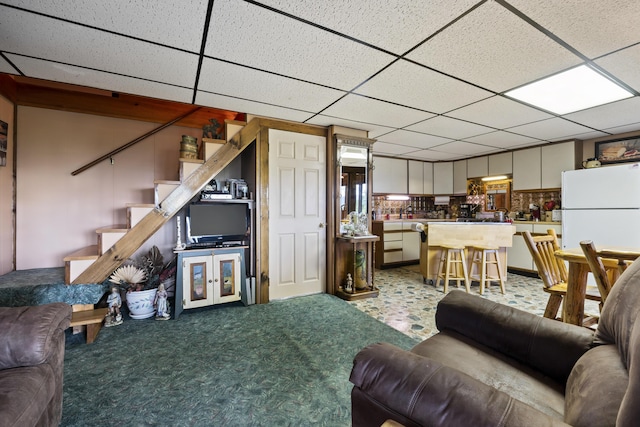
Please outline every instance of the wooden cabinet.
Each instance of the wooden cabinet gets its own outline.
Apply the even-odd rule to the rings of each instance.
[[[336,271],[339,285],[336,295],[346,300],[355,300],[365,298],[374,297],[378,295],[379,291],[374,285],[374,269],[375,243],[379,241],[379,237],[375,235],[369,235],[365,236],[339,236],[336,240],[336,252],[337,256]]]
[[[512,174],[513,170],[513,152],[506,152],[504,153],[500,153],[488,156],[488,176],[501,175],[507,175]]]
[[[540,147],[531,148],[515,151],[513,153],[513,174],[512,189],[515,191],[519,190],[540,189],[541,187],[541,152]]]
[[[373,192],[380,194],[408,194],[408,187],[407,160],[382,157],[373,156],[374,167],[373,172]]]
[[[433,164],[433,170],[434,190],[433,194],[438,195],[449,195],[453,194],[453,162],[439,162]]]
[[[425,194],[424,189],[424,168],[423,163],[425,162],[420,161],[408,160],[408,193],[418,195]]]
[[[473,178],[484,177],[489,175],[488,168],[488,156],[483,156],[481,157],[471,158],[467,160],[467,178]]]
[[[433,167],[433,163],[427,162],[423,162],[423,194],[429,195],[434,194]]]
[[[571,141],[562,143],[549,145],[541,147],[541,188],[545,189],[550,188],[560,188],[562,172],[569,170],[575,170],[577,166],[577,159],[581,160],[582,156],[580,148],[580,143],[576,141]]]
[[[183,310],[237,301],[242,301],[246,306],[249,302],[246,288],[244,254],[245,247],[235,247],[231,248],[219,248],[200,250],[178,251],[178,266],[176,278],[176,297],[175,318],[177,318]]]
[[[453,194],[467,194],[467,160],[461,160],[453,162]]]

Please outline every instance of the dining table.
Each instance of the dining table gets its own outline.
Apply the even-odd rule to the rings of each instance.
[[[563,304],[563,322],[578,325],[582,325],[584,318],[584,306],[587,287],[588,274],[591,272],[582,248],[574,248],[562,249],[555,252],[555,256],[567,262],[568,266],[567,291]],[[635,261],[640,255],[640,248],[635,248],[611,246],[604,246],[597,248],[596,254],[603,259],[604,266],[609,268],[622,263]]]

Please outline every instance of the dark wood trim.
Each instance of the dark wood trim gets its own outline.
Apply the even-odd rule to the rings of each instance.
[[[269,271],[269,166],[269,135],[268,128],[262,127],[259,132],[257,148],[257,161],[259,170],[256,171],[257,175],[258,185],[257,193],[260,195],[259,200],[259,254],[257,257],[260,261],[260,267],[257,271],[259,276],[258,281],[256,303],[269,303],[269,288],[270,284]]]
[[[6,98],[11,102],[15,104],[17,97],[17,85],[14,79],[8,75],[4,74],[0,74],[0,94]]]

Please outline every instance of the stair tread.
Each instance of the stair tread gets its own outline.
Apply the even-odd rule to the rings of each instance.
[[[96,230],[96,233],[100,233],[119,232],[126,232],[129,230],[126,225],[127,224],[116,224],[118,225],[114,225],[102,227]]]
[[[124,206],[128,207],[132,207],[147,208],[153,208],[156,206],[153,204],[148,204],[132,203],[128,203]]]
[[[98,245],[93,245],[81,249],[68,255],[64,257],[63,261],[67,262],[75,260],[87,260],[96,259],[99,257],[98,252]]]
[[[70,326],[78,326],[96,323],[101,323],[105,317],[108,312],[108,308],[98,308],[98,309],[78,311],[73,312],[72,315]]]
[[[204,162],[204,160],[200,159],[179,158],[179,161],[185,163],[198,163],[203,164]]]
[[[243,126],[246,126],[246,121],[241,121],[230,119],[225,119],[225,124],[231,124]]]
[[[223,139],[222,139],[203,138],[202,137],[202,142],[205,143],[211,143],[224,145],[227,142]]]
[[[180,185],[181,182],[180,181],[170,180],[154,180],[154,184],[167,184],[176,185]]]

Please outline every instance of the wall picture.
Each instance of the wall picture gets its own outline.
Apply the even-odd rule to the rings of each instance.
[[[0,166],[6,166],[7,159],[8,139],[8,125],[5,121],[0,121]]]
[[[637,161],[640,160],[640,137],[631,137],[633,138],[628,138],[598,142],[596,143],[595,150],[596,158],[603,164],[609,164],[613,163]]]
[[[207,299],[207,289],[206,285],[207,281],[206,272],[206,263],[195,263],[191,264],[191,275],[190,279],[191,283],[191,301],[203,300]]]

